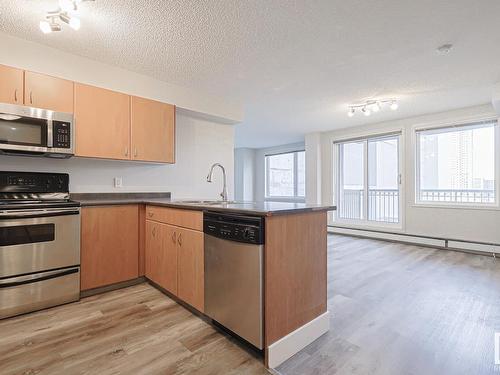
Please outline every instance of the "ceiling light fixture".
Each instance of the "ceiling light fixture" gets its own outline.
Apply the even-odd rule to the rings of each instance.
[[[348,117],[353,117],[357,111],[361,111],[365,116],[370,116],[372,111],[375,113],[381,111],[384,106],[388,106],[392,110],[397,110],[399,106],[397,99],[391,99],[369,100],[362,103],[354,104],[349,105],[348,114],[347,112]]]
[[[46,20],[40,21],[40,28],[42,32],[46,34],[50,33],[54,31],[61,31],[62,29],[60,21],[61,21],[69,25],[73,30],[79,30],[81,26],[81,20],[72,14],[78,11],[78,4],[88,1],[96,1],[94,0],[59,0],[59,7],[54,11],[47,12],[46,16]]]

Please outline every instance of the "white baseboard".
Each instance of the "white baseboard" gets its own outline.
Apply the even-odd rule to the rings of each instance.
[[[446,245],[445,241],[440,239],[426,238],[400,234],[379,232],[371,231],[366,231],[361,229],[357,229],[334,227],[336,228],[328,228],[328,232],[342,234],[372,238],[393,241],[405,242],[410,243],[421,245],[444,247]]]
[[[277,341],[268,347],[267,352],[267,362],[269,368],[274,368],[278,366],[311,343],[324,334],[329,331],[330,323],[330,313],[328,311]]]

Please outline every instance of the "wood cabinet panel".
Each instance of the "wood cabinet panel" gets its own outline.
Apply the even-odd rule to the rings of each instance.
[[[204,245],[202,232],[179,228],[177,236],[178,250],[178,297],[202,312],[204,311]]]
[[[178,276],[177,267],[177,245],[176,240],[177,233],[175,227],[148,220],[146,222],[146,234],[145,273],[146,277],[175,295],[177,295],[177,280]]]
[[[264,287],[265,303],[265,345],[268,346],[327,311],[327,212],[313,212],[296,214],[271,216],[266,218],[264,263],[265,267]]]
[[[119,206],[83,207],[81,217],[81,289],[85,290],[133,279],[138,277],[139,239],[139,214],[137,205]]]
[[[130,158],[130,97],[124,94],[104,89],[77,83],[75,86],[75,107],[76,151],[76,156],[118,159],[126,160]]]
[[[23,100],[24,74],[23,70],[10,67],[2,65],[0,65],[0,102],[3,103],[16,104],[23,105]]]
[[[146,217],[148,220],[152,220],[177,226],[191,229],[201,231],[203,230],[203,215],[202,211],[164,207],[152,206],[146,206]]]
[[[73,90],[74,86],[74,82],[38,73],[27,71],[25,71],[24,80],[24,104],[28,106],[47,109],[55,111],[73,113],[74,111],[74,104],[73,102],[74,94]]]
[[[136,160],[162,162],[171,163],[175,163],[175,106],[147,99],[131,96],[131,159]]]

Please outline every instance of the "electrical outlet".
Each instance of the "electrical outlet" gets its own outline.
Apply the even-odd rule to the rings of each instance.
[[[114,187],[117,188],[122,188],[123,186],[123,184],[122,177],[115,177],[114,180]]]

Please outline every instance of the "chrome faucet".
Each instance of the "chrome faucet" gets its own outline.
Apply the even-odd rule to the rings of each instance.
[[[211,167],[209,173],[207,177],[207,182],[211,183],[212,181],[212,177],[213,171],[215,167],[219,167],[222,169],[223,177],[223,191],[219,194],[222,198],[222,200],[226,202],[228,200],[227,193],[226,175],[225,168],[219,163],[214,163]]]

